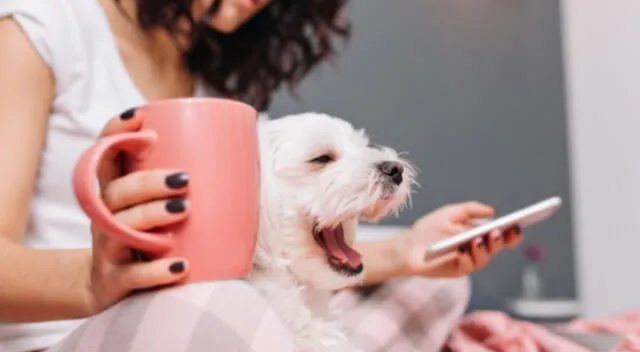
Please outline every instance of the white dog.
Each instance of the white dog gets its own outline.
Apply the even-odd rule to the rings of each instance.
[[[355,285],[363,280],[363,265],[361,255],[352,247],[358,220],[376,221],[390,213],[397,213],[409,198],[415,172],[413,167],[393,150],[371,146],[363,130],[356,130],[347,121],[322,114],[306,113],[261,123],[259,129],[262,179],[260,234],[250,281],[258,288],[295,337],[297,346],[302,351],[341,351],[347,348],[347,334],[334,320],[327,304],[333,290]]]

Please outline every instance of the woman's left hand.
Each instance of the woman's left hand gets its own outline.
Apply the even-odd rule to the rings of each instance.
[[[495,213],[494,209],[487,205],[475,202],[467,202],[442,207],[426,215],[415,222],[411,228],[397,237],[395,242],[398,246],[400,257],[404,258],[402,265],[404,274],[411,276],[422,276],[438,278],[453,278],[467,275],[486,266],[494,256],[505,247],[514,247],[521,243],[522,235],[518,228],[513,228],[503,232],[495,232],[476,239],[458,249],[459,250],[428,261],[424,260],[426,249],[439,241],[467,230],[475,226],[474,221],[493,217]]]

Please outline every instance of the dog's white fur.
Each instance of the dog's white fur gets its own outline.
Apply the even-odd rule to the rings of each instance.
[[[335,314],[329,310],[327,303],[333,290],[358,284],[363,278],[363,273],[347,275],[340,273],[330,266],[325,252],[316,242],[313,235],[314,227],[330,227],[342,224],[347,244],[353,245],[358,220],[376,221],[390,213],[396,213],[409,199],[415,173],[414,168],[391,149],[371,146],[363,130],[355,130],[351,124],[341,119],[318,113],[305,113],[260,123],[259,131],[261,164],[261,211],[259,239],[254,259],[254,267],[249,281],[261,292],[295,337],[297,346],[301,351],[341,351],[347,347],[347,333],[334,319]],[[401,184],[389,183],[389,177],[380,171],[378,165],[387,160],[398,164],[404,169]],[[329,155],[333,161],[326,164],[310,161],[322,155]]]

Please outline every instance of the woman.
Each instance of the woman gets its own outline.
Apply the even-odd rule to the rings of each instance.
[[[49,1],[7,0],[0,2],[0,87],[0,137],[4,147],[0,149],[0,201],[5,205],[0,215],[0,317],[0,349],[4,352],[40,351],[198,351],[217,347],[232,351],[293,351],[291,338],[259,296],[242,281],[203,283],[125,297],[136,291],[174,283],[188,273],[190,264],[179,257],[140,263],[132,261],[130,249],[104,235],[100,229],[91,225],[76,203],[70,184],[71,172],[80,154],[99,136],[139,129],[140,121],[131,107],[166,98],[220,95],[243,100],[263,111],[274,91],[284,84],[293,87],[318,64],[333,55],[333,39],[349,35],[341,13],[345,0],[71,0]],[[384,320],[412,338],[417,347],[442,345],[447,329],[465,309],[466,281],[433,278],[460,278],[484,266],[503,245],[514,246],[522,238],[517,230],[484,246],[472,245],[438,263],[424,264],[419,255],[428,244],[468,228],[474,218],[492,217],[493,210],[484,204],[468,203],[444,207],[418,220],[409,230],[386,240],[361,244],[369,287],[385,283],[376,290],[347,291],[337,296],[336,303],[347,309],[344,321],[355,328],[354,342],[368,351],[375,335],[378,348],[410,350],[398,334],[386,337],[355,321],[376,321],[366,316],[380,307],[380,301],[398,299],[398,311]],[[105,201],[121,222],[141,230],[184,220],[190,212],[183,198],[188,189],[188,176],[179,170],[157,170],[120,176],[116,154],[102,164],[99,184]],[[403,293],[419,292],[419,303],[442,310],[441,314],[406,311]],[[414,320],[424,320],[417,332],[408,326]]]

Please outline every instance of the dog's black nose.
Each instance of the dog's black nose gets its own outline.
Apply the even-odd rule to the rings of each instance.
[[[381,173],[390,177],[394,184],[399,185],[403,182],[403,177],[404,167],[400,163],[392,161],[385,161],[378,164],[377,167]]]

